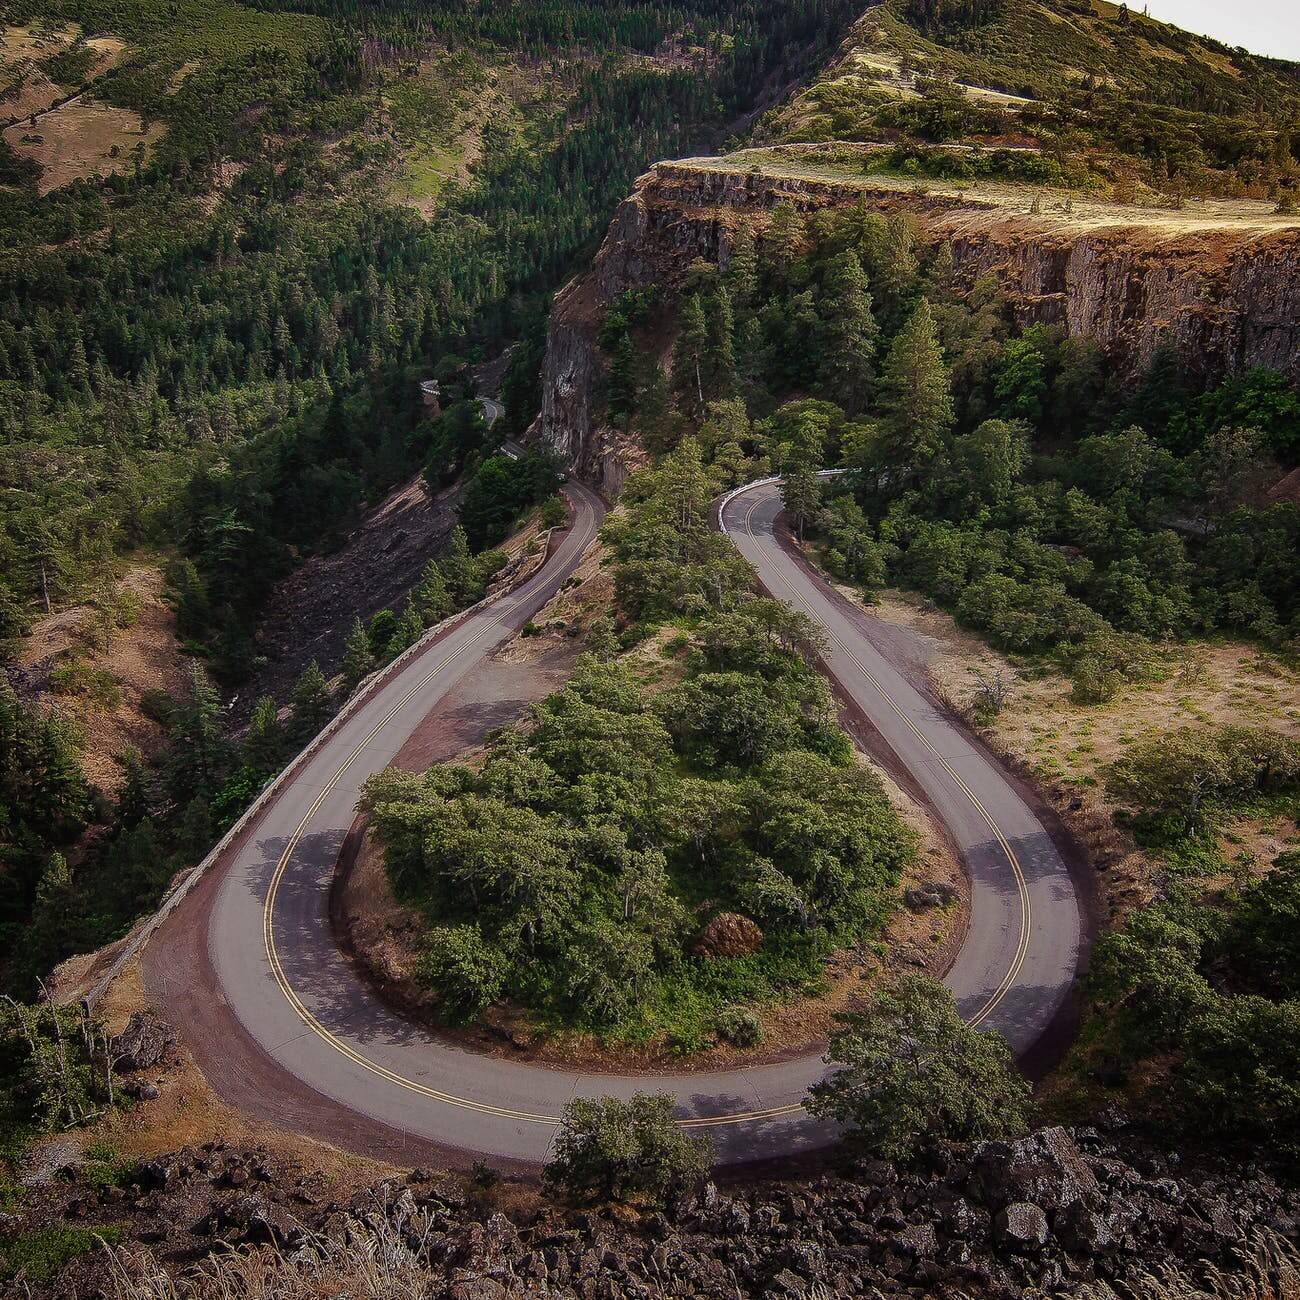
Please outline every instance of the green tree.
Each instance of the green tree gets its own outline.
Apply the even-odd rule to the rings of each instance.
[[[450,1019],[466,1022],[471,1020],[501,995],[510,969],[509,960],[500,949],[485,939],[477,925],[439,926],[430,931],[417,970],[420,981],[437,994],[443,1009]]]
[[[327,681],[317,661],[313,659],[306,666],[295,685],[290,698],[290,716],[289,735],[296,743],[303,744],[317,734],[332,715],[333,702]]]
[[[627,1101],[606,1097],[599,1099],[575,1098],[565,1106],[543,1177],[547,1184],[570,1196],[587,1201],[621,1201],[660,1207],[688,1193],[706,1173],[712,1161],[712,1146],[708,1139],[690,1136],[674,1122],[672,1096],[637,1094]]]
[[[704,379],[709,359],[709,326],[699,295],[694,293],[685,300],[681,310],[678,335],[673,347],[672,360],[673,391],[684,413],[696,424],[703,417],[705,403]]]
[[[637,357],[630,334],[625,330],[619,334],[610,359],[607,386],[607,408],[610,420],[625,429],[636,411],[638,394]]]
[[[827,267],[821,309],[821,359],[819,376],[827,395],[851,414],[861,409],[865,402],[874,373],[874,364],[879,330],[873,314],[867,278],[857,257],[852,251],[845,251],[834,258]]]
[[[20,640],[30,630],[21,606],[7,583],[0,582],[0,660],[9,655]]]
[[[472,603],[481,597],[481,589],[464,528],[458,525],[452,532],[446,547],[439,558],[439,566],[445,578],[448,591],[456,605],[462,607]]]
[[[221,723],[220,699],[214,686],[201,666],[196,663],[191,666],[189,689],[171,714],[170,723],[172,778],[173,788],[189,797],[196,793],[211,795],[219,786],[229,750]]]
[[[785,509],[795,528],[798,539],[802,544],[807,524],[817,516],[822,504],[822,483],[816,472],[809,467],[801,465],[788,474],[782,484],[782,498]]]
[[[257,699],[242,745],[243,760],[250,767],[266,775],[276,772],[283,762],[285,746],[285,735],[278,716],[278,707],[273,697],[265,695]]]
[[[849,1124],[867,1148],[887,1159],[904,1159],[927,1137],[964,1141],[1014,1136],[1025,1131],[1031,1089],[1017,1071],[1007,1041],[997,1033],[972,1029],[961,1020],[950,993],[940,984],[920,975],[907,975],[892,988],[879,991],[867,1011],[842,1017],[843,1027],[832,1034],[827,1060],[840,1068],[812,1089],[808,1109],[814,1114]]]
[[[352,690],[375,669],[376,661],[369,634],[357,615],[345,642],[342,672],[347,689]],[[433,568],[441,582],[441,573],[431,561]]]
[[[954,417],[950,375],[941,350],[929,301],[922,298],[892,343],[882,370],[883,430],[894,467],[910,480],[920,478],[940,451]]]
[[[742,226],[733,239],[725,273],[723,279],[735,307],[743,311],[751,305],[758,291],[758,260],[756,244],[752,233],[747,226]]]
[[[708,299],[707,323],[708,335],[706,347],[707,374],[705,386],[707,397],[711,400],[725,399],[733,395],[738,387],[734,332],[734,316],[731,298],[725,287],[720,286]]]
[[[419,583],[411,595],[425,627],[431,627],[443,621],[454,612],[454,605],[442,570],[436,561],[431,560],[425,566]]]

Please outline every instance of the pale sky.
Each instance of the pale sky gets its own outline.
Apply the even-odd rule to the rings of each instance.
[[[1129,0],[1129,7],[1139,13],[1146,4],[1152,17],[1175,24],[1196,33],[1210,36],[1231,46],[1243,46],[1256,53],[1300,61],[1300,0]]]

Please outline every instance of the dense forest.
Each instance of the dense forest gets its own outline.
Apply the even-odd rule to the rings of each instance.
[[[463,531],[403,607],[352,630],[344,687],[478,590],[497,559],[488,551],[518,514],[553,491],[556,469],[538,458],[513,463],[492,453],[534,413],[546,296],[582,261],[635,174],[652,160],[717,136],[771,78],[788,78],[817,58],[854,14],[849,0],[688,5],[562,4],[505,9],[449,3],[222,4],[59,0],[7,6],[6,22],[80,33],[41,69],[72,94],[94,62],[84,38],[109,35],[127,43],[122,58],[88,84],[90,99],[164,128],[108,175],[48,188],[37,165],[0,144],[0,645],[12,649],[33,617],[90,596],[102,604],[124,556],[163,557],[180,637],[199,660],[184,699],[147,701],[173,741],[155,770],[126,755],[126,783],[113,800],[92,791],[79,768],[77,734],[9,691],[0,702],[0,923],[12,938],[33,922],[37,942],[9,945],[8,982],[24,991],[60,956],[107,940],[157,895],[171,871],[200,854],[332,705],[322,668],[312,665],[290,701],[261,701],[248,737],[226,737],[214,687],[235,688],[257,665],[258,610],[273,584],[307,553],[334,545],[376,494],[419,470],[436,489],[467,475]],[[529,86],[483,122],[477,162],[441,186],[432,216],[400,202],[392,182],[419,143],[449,141],[451,107],[518,80]],[[520,340],[503,387],[507,417],[491,430],[481,417],[468,365]],[[418,379],[441,380],[444,410],[431,420],[419,402]],[[290,706],[289,736],[275,722],[276,705]]]
[[[7,607],[65,600],[108,569],[121,549],[148,544],[181,546],[210,590],[217,674],[238,677],[259,598],[299,551],[327,539],[370,493],[437,453],[462,458],[473,448],[447,448],[420,417],[412,381],[448,353],[501,346],[510,320],[575,265],[638,170],[654,157],[676,151],[740,110],[765,78],[824,45],[850,14],[843,0],[787,6],[707,6],[679,11],[571,6],[486,13],[456,5],[317,6],[321,21],[284,17],[269,40],[255,13],[230,6],[231,30],[221,38],[185,27],[202,19],[194,10],[67,0],[41,16],[79,22],[84,33],[117,32],[140,48],[96,83],[93,93],[167,126],[152,153],[103,183],[77,182],[38,198],[33,182],[0,189],[5,251],[0,272],[0,486],[5,502],[0,548]],[[571,94],[499,140],[489,133],[474,177],[448,195],[436,222],[372,196],[385,145],[370,129],[389,80],[411,59],[464,44],[491,59],[529,60],[543,47],[573,63]],[[658,67],[631,57],[655,49],[673,35],[690,56]],[[218,167],[238,175],[213,189]]]

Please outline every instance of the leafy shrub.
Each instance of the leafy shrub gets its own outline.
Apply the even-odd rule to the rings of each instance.
[[[500,995],[509,971],[508,959],[501,950],[488,942],[475,925],[461,925],[452,927],[438,927],[430,931],[418,968],[419,979],[437,993],[448,1011],[455,1018],[470,1019],[489,1005]]]
[[[1167,818],[1173,824],[1191,827],[1201,824],[1211,806],[1238,801],[1257,793],[1277,791],[1293,786],[1300,778],[1300,743],[1272,731],[1235,726],[1214,727],[1186,727],[1171,733],[1150,736],[1132,747],[1111,769],[1106,786],[1112,796],[1149,817]]]
[[[613,1200],[660,1206],[687,1194],[709,1169],[713,1151],[708,1138],[689,1137],[673,1120],[674,1099],[669,1095],[637,1094],[627,1101],[605,1096],[599,1100],[576,1098],[565,1106],[553,1146],[553,1154],[543,1170],[545,1183],[569,1195],[584,1200]]]
[[[750,1047],[761,1043],[765,1036],[761,1020],[750,1008],[734,1006],[725,1006],[719,1013],[714,1024],[719,1035],[728,1042],[739,1047]]]
[[[40,1285],[52,1281],[70,1260],[95,1248],[102,1241],[109,1244],[116,1243],[122,1237],[122,1228],[117,1225],[104,1225],[93,1228],[64,1225],[56,1225],[23,1234],[4,1242],[0,1242],[0,1277],[11,1279],[20,1276],[29,1283]]]

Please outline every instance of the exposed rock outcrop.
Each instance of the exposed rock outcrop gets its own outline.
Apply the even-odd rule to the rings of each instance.
[[[1084,224],[1008,211],[948,194],[927,194],[855,181],[839,182],[692,163],[662,163],[641,177],[616,214],[591,270],[565,287],[555,301],[543,374],[543,408],[533,435],[559,453],[580,475],[615,495],[638,453],[628,438],[603,423],[600,390],[604,363],[595,338],[606,310],[624,289],[654,283],[670,296],[684,269],[697,257],[726,263],[733,231],[742,224],[761,226],[774,205],[786,199],[805,211],[864,202],[884,214],[906,212],[916,219],[923,240],[950,242],[957,279],[965,285],[994,274],[1022,323],[1062,324],[1072,336],[1093,338],[1122,371],[1136,374],[1164,341],[1176,347],[1190,372],[1208,380],[1256,366],[1272,367],[1300,380],[1300,227],[1269,229],[1247,225],[1179,230],[1175,224],[1140,224],[1117,207],[1113,225]]]
[[[812,1182],[704,1189],[696,1199],[665,1214],[568,1213],[517,1187],[469,1183],[419,1170],[348,1197],[321,1176],[278,1162],[266,1152],[211,1144],[143,1162],[119,1184],[58,1183],[28,1212],[42,1224],[120,1225],[126,1244],[146,1243],[172,1269],[240,1247],[268,1244],[290,1253],[306,1240],[319,1241],[319,1258],[327,1261],[352,1242],[362,1260],[379,1256],[389,1270],[418,1265],[425,1275],[423,1295],[513,1297],[735,1297],[900,1295],[1010,1300],[1030,1294],[1076,1294],[1089,1283],[1117,1283],[1166,1267],[1239,1269],[1241,1251],[1270,1234],[1293,1243],[1300,1219],[1300,1194],[1256,1168],[1234,1172],[1217,1160],[1202,1164],[1131,1144],[1122,1147],[1093,1130],[1052,1129],[1014,1143],[935,1147],[911,1169],[871,1159]],[[73,1299],[102,1293],[107,1265],[102,1252],[91,1252],[38,1294]]]

